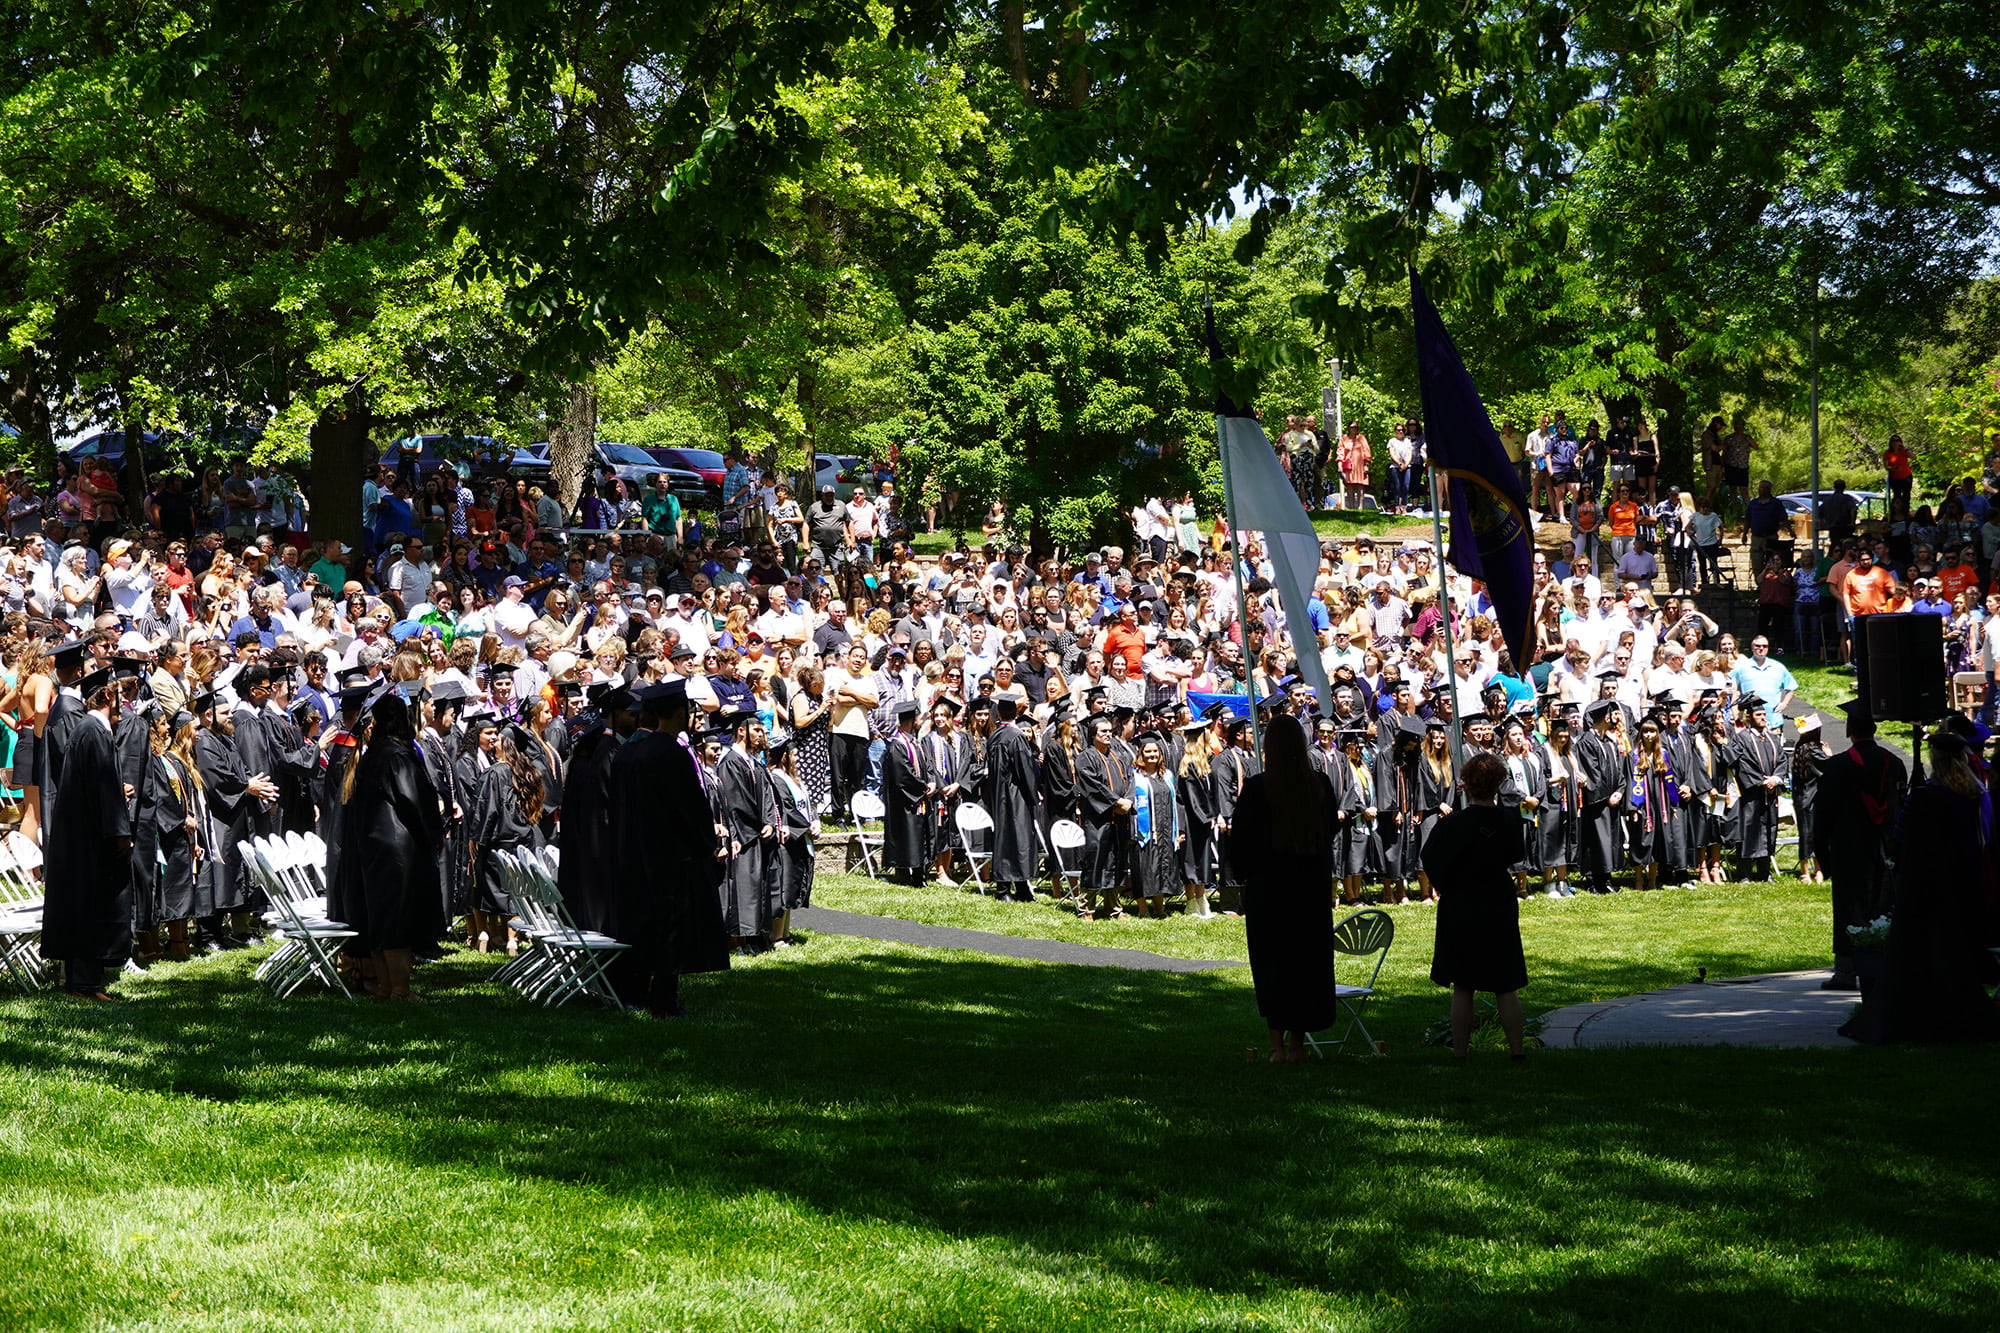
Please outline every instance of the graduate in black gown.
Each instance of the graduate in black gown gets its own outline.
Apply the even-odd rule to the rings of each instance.
[[[779,811],[763,761],[769,737],[757,712],[746,710],[727,715],[725,722],[734,741],[723,752],[715,771],[730,848],[718,894],[725,929],[738,951],[750,952],[769,931],[773,920],[771,888],[766,868],[776,849]]]
[[[279,804],[286,788],[278,779],[279,757],[267,719],[266,705],[271,698],[270,669],[255,662],[238,671],[233,682],[239,701],[231,717],[231,738],[244,773],[270,780],[275,795],[255,800],[249,813],[249,836],[266,837],[284,830]],[[262,892],[246,881],[249,904],[254,908],[262,905]]]
[[[476,893],[472,927],[482,953],[504,945],[511,952],[516,946],[506,925],[515,909],[493,854],[499,852],[517,854],[544,846],[540,824],[544,800],[543,773],[530,757],[527,747],[537,743],[514,723],[498,735],[494,763],[481,776],[474,797],[468,837]]]
[[[42,802],[41,827],[47,828],[62,775],[68,730],[86,709],[78,690],[78,683],[83,675],[86,646],[84,640],[78,639],[55,645],[50,651],[57,684],[55,695],[43,723],[36,754],[38,785]]]
[[[1030,742],[1015,724],[1016,701],[1002,696],[995,704],[996,723],[985,747],[986,783],[980,794],[994,827],[990,868],[998,899],[1033,902],[1032,886],[1039,855],[1036,809],[1038,797],[1036,764]]]
[[[1541,888],[1548,887],[1538,831],[1548,800],[1548,777],[1543,753],[1532,742],[1526,717],[1516,714],[1506,717],[1500,725],[1501,744],[1496,756],[1508,769],[1497,800],[1500,808],[1517,810],[1523,821],[1523,858],[1512,867],[1520,896],[1528,894],[1530,876],[1541,877]]]
[[[250,887],[241,849],[255,833],[255,822],[261,802],[276,800],[276,784],[267,776],[246,773],[233,743],[234,716],[220,707],[217,693],[204,690],[189,702],[198,727],[194,740],[194,757],[203,782],[205,823],[197,836],[206,853],[198,869],[203,881],[202,899],[208,914],[196,918],[196,949],[229,949],[245,947],[245,939],[230,929],[232,916],[239,917],[250,909]]]
[[[1132,895],[1141,915],[1164,918],[1166,896],[1179,885],[1179,852],[1182,833],[1174,777],[1165,764],[1165,741],[1155,732],[1146,732],[1137,737],[1135,747],[1137,761],[1132,777],[1133,808],[1129,822],[1129,843],[1127,848]]]
[[[2000,943],[2000,893],[1992,853],[1993,815],[1990,795],[1970,767],[1964,738],[1943,730],[1927,738],[1932,770],[1929,781],[1911,788],[1903,811],[1899,850],[1893,872],[1888,974],[1871,986],[1858,1013],[1841,1032],[1865,1042],[2000,1042],[2000,1013],[1989,991],[2000,979],[2000,963],[1993,951]]]
[[[1576,718],[1566,709],[1558,709],[1548,720],[1548,740],[1542,748],[1543,770],[1546,776],[1546,792],[1536,831],[1548,897],[1573,897],[1575,891],[1569,882],[1570,869],[1577,864],[1583,793],[1586,784],[1581,764],[1574,748]]]
[[[1457,793],[1455,787],[1456,778],[1451,758],[1449,723],[1445,718],[1435,715],[1426,719],[1424,741],[1413,766],[1414,778],[1412,804],[1405,823],[1415,821],[1417,844],[1414,874],[1418,884],[1420,901],[1433,902],[1437,896],[1422,868],[1422,847],[1439,820],[1451,812]]]
[[[120,968],[132,952],[132,819],[124,786],[118,774],[111,729],[117,698],[108,667],[81,680],[85,708],[73,714],[63,738],[52,818],[45,831],[44,894],[41,946],[43,956],[64,962],[64,990],[78,996],[107,1001],[105,970]]]
[[[1117,918],[1124,915],[1117,900],[1126,876],[1124,829],[1133,807],[1130,772],[1113,743],[1113,721],[1109,715],[1100,714],[1088,719],[1090,746],[1077,755],[1078,805],[1085,838],[1077,913],[1083,920],[1095,917],[1101,895],[1107,914]]]
[[[337,697],[339,710],[335,730],[324,749],[325,761],[315,802],[320,812],[319,834],[326,846],[327,919],[345,924],[352,913],[341,896],[343,880],[338,866],[347,844],[342,834],[345,806],[341,799],[348,774],[361,754],[364,708],[374,686],[365,684],[343,688]],[[363,953],[351,940],[345,951],[357,958]]]
[[[1887,846],[1900,821],[1908,774],[1900,758],[1876,743],[1876,725],[1864,701],[1857,699],[1843,705],[1850,747],[1827,762],[1816,791],[1812,821],[1814,855],[1830,876],[1834,972],[1822,989],[1857,990],[1854,944],[1847,928],[1866,925],[1887,911],[1889,891]]]
[[[569,727],[571,749],[563,798],[564,817],[557,885],[571,918],[580,928],[618,936],[610,928],[612,900],[617,890],[613,868],[617,830],[610,817],[613,802],[611,768],[624,740],[634,733],[638,720],[636,700],[624,686],[603,688]]]
[[[500,723],[496,714],[489,706],[475,703],[464,709],[457,752],[453,760],[453,787],[464,814],[448,835],[446,885],[450,916],[467,918],[467,946],[477,949],[479,932],[472,923],[472,913],[479,910],[478,880],[472,858],[472,837],[482,779],[496,760]]]
[[[918,706],[914,700],[903,700],[892,706],[897,732],[888,738],[883,757],[882,795],[885,807],[883,857],[888,869],[901,872],[905,883],[918,887],[924,883],[931,856],[929,845],[930,802],[938,791],[916,737]]]
[[[1768,730],[1768,707],[1758,695],[1746,695],[1738,709],[1744,723],[1733,738],[1734,770],[1739,792],[1736,835],[1739,878],[1756,882],[1769,880],[1776,847],[1778,817],[1777,802],[1786,782],[1782,740]]]
[[[1378,782],[1379,766],[1368,757],[1366,724],[1350,723],[1339,730],[1337,767],[1343,780],[1336,785],[1340,795],[1335,844],[1333,851],[1333,874],[1339,879],[1342,902],[1353,906],[1361,901],[1363,880],[1370,867],[1382,863],[1379,833],[1381,811]]]
[[[446,927],[437,853],[444,834],[439,797],[415,743],[416,687],[409,683],[379,686],[371,704],[367,743],[343,785],[341,827],[346,846],[339,864],[340,898],[351,914],[347,925],[358,932],[356,944],[371,956],[374,971],[366,989],[389,1000],[412,1000],[411,973],[416,952],[434,947]]]
[[[1081,848],[1058,849],[1054,826],[1063,820],[1080,825],[1076,802],[1076,755],[1082,744],[1067,700],[1061,700],[1051,710],[1049,726],[1045,729],[1038,757],[1038,789],[1041,799],[1038,815],[1050,854],[1048,865],[1053,894],[1067,896],[1069,889],[1062,871],[1080,871]]]
[[[1583,772],[1584,787],[1579,827],[1579,873],[1591,892],[1601,894],[1613,891],[1612,876],[1619,866],[1621,824],[1630,784],[1630,761],[1617,734],[1619,704],[1614,698],[1594,700],[1585,711],[1586,729],[1574,740],[1574,749]]]
[[[1390,903],[1406,902],[1408,882],[1419,873],[1420,836],[1422,824],[1417,773],[1427,729],[1424,720],[1414,715],[1393,711],[1384,713],[1378,725],[1378,742],[1373,762],[1375,804],[1377,808],[1377,863]],[[1359,888],[1346,899],[1350,903],[1359,902]]]
[[[1797,738],[1790,768],[1790,785],[1798,843],[1798,875],[1807,882],[1821,882],[1825,877],[1815,852],[1816,836],[1817,789],[1829,757],[1820,736],[1821,724],[1817,713],[1808,713],[1794,720]]]
[[[166,957],[185,960],[191,953],[189,930],[192,920],[208,912],[197,892],[198,831],[202,824],[200,780],[192,760],[194,718],[184,710],[169,718],[155,707],[150,718],[150,756],[141,774],[134,826],[134,896],[147,895],[152,899],[151,920],[167,931]]]
[[[1215,916],[1208,896],[1214,882],[1217,848],[1214,827],[1217,816],[1213,762],[1215,752],[1213,724],[1197,719],[1180,728],[1184,740],[1181,758],[1175,768],[1183,837],[1180,860],[1188,914],[1203,919]]]
[[[773,947],[790,947],[794,942],[790,936],[790,912],[810,905],[815,869],[815,840],[821,829],[812,796],[796,772],[796,749],[789,735],[768,748],[766,772],[779,815],[776,842],[767,869],[771,890],[772,921],[769,932]]]
[[[1217,860],[1217,883],[1219,904],[1225,915],[1237,915],[1241,906],[1243,878],[1240,869],[1231,859],[1230,848],[1233,844],[1226,834],[1233,828],[1236,804],[1248,779],[1262,770],[1254,749],[1251,722],[1246,718],[1235,718],[1224,723],[1225,747],[1210,764],[1215,783],[1218,829],[1221,834]]]
[[[693,753],[682,741],[692,715],[683,680],[644,685],[629,698],[609,696],[614,728],[630,724],[624,743],[602,742],[610,753],[609,806],[604,815],[610,830],[605,932],[631,946],[612,961],[610,974],[621,1001],[661,1017],[682,1015],[678,981],[683,974],[728,970],[728,940],[716,891],[716,870],[723,847],[718,838],[715,812]]]
[[[1228,836],[1229,854],[1244,874],[1246,935],[1258,1008],[1267,1025],[1271,1062],[1303,1063],[1306,1058],[1305,1035],[1332,1026],[1337,1016],[1333,952],[1332,835],[1338,800],[1331,783],[1310,764],[1304,730],[1295,717],[1275,715],[1265,733],[1263,771],[1247,779]]]
[[[1425,870],[1441,896],[1430,979],[1454,989],[1451,1004],[1452,1049],[1455,1060],[1467,1057],[1477,992],[1492,992],[1512,1058],[1524,1059],[1524,1022],[1517,991],[1528,981],[1518,919],[1519,906],[1513,866],[1523,859],[1527,830],[1516,809],[1496,802],[1508,772],[1504,763],[1488,753],[1468,759],[1461,772],[1465,806],[1442,819],[1427,840],[1423,855]]]

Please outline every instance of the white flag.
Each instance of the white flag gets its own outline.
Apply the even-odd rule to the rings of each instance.
[[[1273,567],[1274,581],[1283,604],[1301,677],[1313,686],[1322,716],[1330,710],[1331,701],[1320,649],[1306,606],[1312,598],[1320,561],[1320,540],[1258,421],[1251,417],[1218,416],[1220,445],[1225,459],[1225,486],[1233,503],[1232,518],[1239,561],[1241,557],[1243,529],[1260,532]]]

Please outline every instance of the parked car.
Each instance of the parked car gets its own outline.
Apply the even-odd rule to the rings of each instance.
[[[608,464],[620,479],[640,493],[650,489],[653,476],[664,473],[668,476],[670,489],[679,499],[684,510],[715,508],[707,483],[699,472],[665,466],[653,460],[644,450],[625,444],[600,442],[594,447],[593,460],[586,479],[593,482],[601,475],[601,467]],[[549,447],[545,440],[528,446],[528,450],[541,464],[546,479],[550,474]]]
[[[494,437],[445,434],[440,433],[405,437],[387,444],[378,462],[393,467],[400,463],[403,440],[414,438],[422,444],[417,460],[417,469],[420,477],[444,466],[452,467],[462,477],[498,478],[507,475],[509,467],[518,452]]]
[[[850,499],[856,484],[870,484],[872,489],[873,475],[867,460],[851,455],[817,454],[815,458],[816,470],[809,494],[801,498],[803,503],[808,503],[815,499],[821,485],[835,485],[837,498],[842,501]]]
[[[666,467],[694,471],[700,475],[709,489],[708,507],[719,507],[726,470],[725,459],[720,452],[704,449],[672,447],[652,447],[645,450],[656,462]]]
[[[1888,498],[1886,493],[1851,489],[1845,492],[1858,505],[1858,517],[1861,522],[1887,519]],[[1801,491],[1780,494],[1776,497],[1784,503],[1788,515],[1808,515],[1817,507],[1813,502],[1813,492]],[[1817,493],[1823,498],[1834,494],[1830,487]]]

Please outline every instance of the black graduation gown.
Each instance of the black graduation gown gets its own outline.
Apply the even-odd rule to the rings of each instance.
[[[612,913],[611,900],[617,888],[613,880],[614,830],[610,815],[612,805],[611,774],[613,762],[621,747],[616,735],[603,732],[579,738],[573,751],[564,788],[562,845],[557,884],[571,918],[580,928],[616,935],[608,926]]]
[[[1133,894],[1140,897],[1163,897],[1180,888],[1179,863],[1179,803],[1171,776],[1165,771],[1153,776],[1135,770],[1131,777],[1135,809],[1128,821],[1129,841],[1127,846]],[[1142,837],[1137,806],[1142,795],[1149,801],[1150,827]]]
[[[927,795],[929,766],[916,737],[899,732],[887,739],[883,759],[883,795],[885,807],[883,855],[886,864],[892,868],[920,874],[930,861]]]
[[[729,967],[728,940],[716,891],[716,815],[693,754],[675,735],[639,730],[621,745],[607,739],[603,747],[609,754],[608,805],[600,817],[607,823],[605,870],[611,882],[604,900],[604,932],[632,946],[633,962],[642,974],[723,971]],[[629,1003],[641,996],[623,995]]]
[[[1367,811],[1374,804],[1377,796],[1375,772],[1364,754],[1358,767],[1348,761],[1343,752],[1337,759],[1333,769],[1339,776],[1338,786],[1340,798],[1337,832],[1334,850],[1334,873],[1343,879],[1366,874],[1371,863],[1380,864],[1381,852],[1377,832],[1380,808],[1377,821],[1368,818]]]
[[[1589,730],[1576,736],[1572,748],[1584,770],[1584,788],[1579,833],[1578,864],[1583,875],[1594,885],[1603,886],[1620,867],[1620,827],[1629,781],[1630,762],[1613,741]],[[1621,797],[1618,805],[1609,804],[1614,795]]]
[[[1817,804],[1816,791],[1829,756],[1824,746],[1817,738],[1799,742],[1794,751],[1790,777],[1800,865],[1809,857],[1816,838],[1814,819]]]
[[[1421,820],[1418,813],[1416,777],[1413,766],[1417,761],[1416,753],[1387,740],[1378,750],[1373,761],[1374,803],[1377,809],[1378,862],[1382,879],[1393,882],[1411,880],[1418,873]]]
[[[1052,742],[1041,757],[1038,787],[1041,798],[1042,814],[1047,826],[1062,820],[1077,821],[1076,800],[1076,780],[1071,756],[1058,745]]]
[[[1584,782],[1571,771],[1581,766],[1573,748],[1568,756],[1558,755],[1550,748],[1544,751],[1545,797],[1536,830],[1541,868],[1569,867],[1577,864]]]
[[[962,785],[972,762],[974,748],[971,738],[961,732],[945,735],[933,730],[917,738],[920,762],[929,782],[938,789],[938,795],[931,800],[927,824],[928,845],[936,854],[959,843],[955,820],[957,807],[965,801],[979,802],[980,791],[967,789]],[[961,783],[960,790],[947,797],[943,791],[954,783]]]
[[[1737,855],[1746,860],[1769,858],[1775,854],[1777,831],[1777,803],[1785,778],[1782,741],[1769,732],[1746,728],[1739,731],[1734,743],[1736,775],[1740,794],[1736,840]],[[1781,779],[1778,788],[1765,787],[1764,780],[1773,777]]]
[[[1548,801],[1548,776],[1543,755],[1538,747],[1531,746],[1523,755],[1515,756],[1503,750],[1497,756],[1508,768],[1508,777],[1503,782],[1498,795],[1498,807],[1521,815],[1523,826],[1523,856],[1510,869],[1515,873],[1535,873],[1544,868],[1539,830],[1542,820],[1549,817],[1545,812]],[[1537,803],[1533,810],[1525,810],[1522,803],[1532,797]],[[1523,771],[1518,779],[1514,771],[1517,758]]]
[[[1101,754],[1092,746],[1077,755],[1077,799],[1085,838],[1080,885],[1086,892],[1117,888],[1125,879],[1124,817],[1114,808],[1117,802],[1130,796],[1130,772],[1114,754]]]
[[[496,762],[483,773],[475,792],[467,839],[476,850],[473,885],[475,910],[506,916],[513,913],[511,898],[491,856],[496,851],[518,852],[525,848],[538,849],[544,844],[538,824],[528,819],[515,790],[512,767]],[[440,821],[439,842],[444,836]]]
[[[1234,809],[1248,780],[1260,771],[1260,764],[1253,752],[1231,745],[1217,754],[1211,761],[1211,771],[1216,780],[1217,818],[1234,826]],[[1240,870],[1231,859],[1233,840],[1225,839],[1217,850],[1217,884],[1231,885],[1245,882]]]
[[[492,767],[491,760],[475,749],[459,753],[452,761],[454,790],[463,812],[461,817],[448,831],[446,849],[445,889],[451,914],[455,916],[474,910],[477,893],[475,872],[471,862],[471,843],[482,776]]]
[[[716,768],[723,813],[723,820],[732,844],[719,889],[719,903],[727,935],[736,938],[753,938],[767,933],[772,923],[771,901],[766,866],[776,847],[775,830],[780,816],[765,768],[734,747],[726,748]],[[768,827],[774,831],[768,838],[761,831]]]
[[[1330,1027],[1337,1018],[1334,978],[1332,864],[1330,840],[1316,839],[1311,850],[1301,854],[1285,851],[1278,842],[1264,774],[1250,775],[1238,797],[1227,841],[1228,858],[1243,874],[1247,942],[1258,1009],[1270,1028],[1308,1033]],[[1336,793],[1320,776],[1329,823],[1337,806]]]
[[[279,775],[279,761],[265,712],[244,705],[234,712],[233,744],[246,778],[264,774],[278,784],[281,801],[285,793],[285,781]],[[263,837],[281,831],[283,826],[279,806],[276,802],[267,809],[257,798],[250,798],[249,837]]]
[[[1641,779],[1635,758],[1633,765],[1634,780],[1628,789],[1627,814],[1627,852],[1630,863],[1637,866],[1670,866],[1681,836],[1680,798],[1678,773],[1673,770],[1671,756],[1666,755],[1667,769],[1650,772]]]
[[[1412,812],[1416,826],[1416,855],[1420,865],[1423,845],[1442,816],[1440,807],[1448,805],[1456,806],[1458,795],[1453,786],[1451,771],[1448,765],[1441,775],[1433,772],[1429,758],[1420,750],[1412,765]],[[1415,874],[1414,866],[1409,873]]]
[[[68,731],[86,711],[83,701],[72,693],[66,693],[59,689],[44,722],[36,755],[40,791],[42,800],[42,826],[48,828],[63,773]]]
[[[110,729],[96,716],[81,713],[69,724],[60,761],[60,798],[54,808],[55,820],[45,832],[44,895],[40,952],[52,959],[122,963],[132,950],[132,862],[130,850],[117,844],[134,835],[131,816],[117,768]]]
[[[767,775],[780,818],[781,835],[771,855],[768,872],[772,887],[772,912],[778,914],[802,907],[809,907],[815,868],[815,851],[812,833],[812,796],[783,770],[770,769]]]
[[[1037,798],[1037,776],[1031,744],[1013,724],[1000,725],[989,738],[986,747],[986,782],[981,794],[986,809],[994,824],[991,876],[995,884],[1025,884],[1035,878],[1040,856],[1035,821]]]
[[[341,731],[327,748],[325,765],[322,771],[316,803],[320,812],[319,833],[327,848],[327,862],[324,870],[327,889],[327,916],[331,921],[347,923],[346,906],[340,895],[342,880],[338,870],[344,847],[343,831],[345,808],[342,798],[347,773],[360,756],[360,747],[349,732]]]
[[[267,706],[262,718],[276,768],[271,774],[279,789],[277,815],[281,831],[303,833],[315,831],[317,827],[315,800],[321,786],[322,757],[319,745],[305,739],[293,718],[282,710]]]
[[[1701,865],[1703,849],[1719,840],[1713,831],[1717,826],[1717,817],[1711,809],[1711,801],[1725,775],[1717,762],[1715,749],[1706,737],[1692,731],[1680,738],[1681,776],[1684,795],[1682,835],[1686,866]]]
[[[1855,744],[1826,762],[1813,795],[1811,848],[1830,881],[1833,912],[1833,954],[1844,957],[1856,952],[1846,927],[1867,924],[1887,910],[1889,882],[1886,849],[1900,819],[1908,779],[1900,758],[1870,741]]]
[[[437,851],[445,836],[438,797],[422,757],[410,742],[383,740],[371,743],[358,760],[354,788],[340,819],[345,846],[338,868],[339,893],[348,926],[358,932],[354,947],[364,951],[428,948],[436,943],[446,927]]]
[[[1519,990],[1528,981],[1518,923],[1518,903],[1512,867],[1524,858],[1528,827],[1512,806],[1469,805],[1440,820],[1426,844],[1422,864],[1440,898],[1431,977],[1435,984],[1466,987],[1499,994]]]
[[[200,796],[179,760],[171,755],[154,755],[141,774],[134,829],[135,925],[147,926],[188,919],[205,914],[197,900],[195,838],[185,822],[197,809]],[[149,900],[148,908],[140,909],[136,901],[143,897]]]
[[[1177,775],[1177,788],[1184,839],[1180,852],[1181,874],[1184,883],[1208,887],[1214,884],[1216,798],[1213,770],[1205,774],[1183,769]]]
[[[245,911],[262,898],[250,881],[242,856],[242,846],[254,833],[254,814],[259,801],[246,789],[249,776],[228,736],[203,727],[194,736],[194,753],[204,786],[203,805],[206,818],[199,837],[206,854],[199,868],[207,914]]]

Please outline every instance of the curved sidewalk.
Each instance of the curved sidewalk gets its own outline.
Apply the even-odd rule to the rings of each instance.
[[[1819,983],[1831,974],[1826,970],[1778,973],[1678,985],[1619,999],[1568,1006],[1545,1015],[1542,1042],[1550,1050],[1655,1045],[1724,1045],[1789,1048],[1854,1045],[1837,1032],[1861,997],[1854,991],[1820,991]]]

